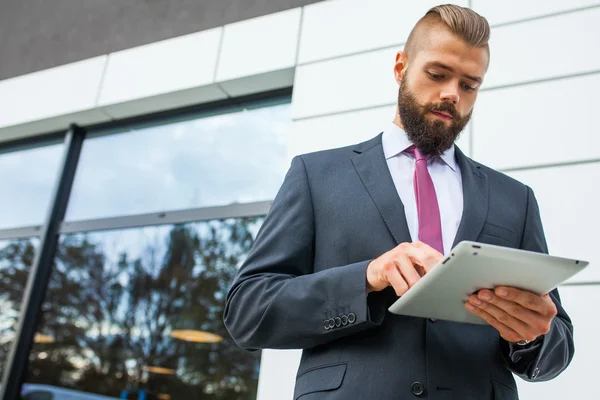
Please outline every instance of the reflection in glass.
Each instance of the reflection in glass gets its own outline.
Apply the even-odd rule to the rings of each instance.
[[[30,354],[26,383],[28,387],[41,385],[118,398],[127,390],[134,399],[143,390],[147,398],[194,399],[254,399],[256,395],[260,352],[245,352],[236,346],[223,325],[222,317],[226,293],[237,269],[247,255],[263,218],[253,217],[209,221],[179,225],[83,234],[66,235],[61,238],[55,266],[43,306],[37,331],[55,339],[49,343],[35,343]]]
[[[0,378],[4,372],[4,367],[8,357],[9,352],[15,336],[15,332],[20,314],[20,310],[22,298],[26,285],[30,268],[34,261],[35,253],[39,240],[35,238],[6,241],[0,241],[0,354]],[[35,338],[40,340],[40,336]]]
[[[0,186],[3,194],[0,198],[0,229],[43,224],[49,206],[55,182],[57,181],[60,167],[60,163],[64,146],[60,144],[4,153],[0,153]]]
[[[134,129],[97,137],[91,136],[84,143],[66,219],[75,220],[115,216],[269,200],[275,197],[287,169],[287,151],[291,120],[289,103],[215,115],[197,116],[193,119]]]

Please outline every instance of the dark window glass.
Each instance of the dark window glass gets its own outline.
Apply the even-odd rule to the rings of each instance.
[[[0,354],[0,378],[4,372],[5,366],[11,346],[14,340],[16,328],[20,314],[20,309],[22,302],[22,298],[27,281],[30,268],[34,261],[35,253],[39,243],[37,238],[29,239],[0,241]],[[35,339],[39,339],[39,334]]]
[[[52,145],[5,153],[0,153],[0,187],[2,191],[0,198],[0,229],[42,224],[46,217],[54,187],[58,177],[64,146],[60,144]]]
[[[160,125],[138,127],[98,136],[91,134],[84,144],[67,214],[66,220],[79,220],[163,211],[270,200],[274,197],[282,182],[286,170],[288,141],[291,126],[290,103],[254,108],[237,108],[229,112],[216,115],[202,115],[176,122],[164,122]]]
[[[90,400],[106,396],[116,398],[145,399],[252,399],[256,397],[260,352],[247,352],[236,346],[224,327],[222,318],[226,294],[236,271],[246,257],[263,218],[251,217],[207,221],[187,224],[67,235],[61,237],[55,264],[42,310],[38,331],[43,333],[47,340],[33,344],[23,392],[42,385],[49,391],[68,390],[86,394]]]

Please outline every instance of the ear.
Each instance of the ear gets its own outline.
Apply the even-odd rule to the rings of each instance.
[[[408,61],[405,51],[399,51],[396,55],[394,67],[394,74],[396,82],[400,85],[405,75],[407,67]]]

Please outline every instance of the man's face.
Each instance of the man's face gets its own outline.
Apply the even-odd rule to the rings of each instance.
[[[400,121],[410,140],[425,154],[439,154],[450,148],[470,119],[481,82],[486,71],[489,57],[486,48],[472,48],[443,28],[435,28],[423,41],[423,45],[408,63],[408,69],[406,63],[402,64],[402,60],[398,60],[395,69],[397,73],[401,70],[398,106]]]

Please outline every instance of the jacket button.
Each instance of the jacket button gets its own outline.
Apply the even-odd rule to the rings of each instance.
[[[418,382],[414,382],[411,386],[412,393],[416,396],[421,396],[424,392],[424,386],[422,383]]]
[[[348,322],[351,324],[355,322],[356,320],[356,315],[353,313],[349,313],[348,316]]]
[[[348,319],[347,315],[342,315],[341,318],[341,324],[344,326],[348,324]]]
[[[339,317],[335,317],[335,327],[340,327],[341,325],[341,318]]]
[[[324,327],[327,331],[328,330],[332,328],[329,326],[329,321],[328,319],[324,321]]]

